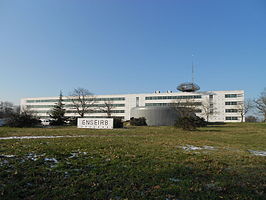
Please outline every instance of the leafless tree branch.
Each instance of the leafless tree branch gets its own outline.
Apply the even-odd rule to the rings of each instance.
[[[95,108],[93,108],[93,106],[95,102],[95,98],[93,94],[86,89],[82,88],[77,88],[72,92],[70,93],[69,98],[71,101],[73,106],[72,108],[81,116],[79,117],[84,117],[85,114],[88,113],[92,112]]]

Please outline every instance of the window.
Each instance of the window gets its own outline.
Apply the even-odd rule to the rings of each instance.
[[[233,101],[235,102],[225,102],[225,105],[237,105],[238,104],[237,101]]]
[[[213,100],[211,99],[213,99],[213,95],[209,95],[209,99]]]
[[[26,105],[26,107],[30,109],[31,108],[51,108],[55,106],[53,105]]]
[[[34,110],[31,112],[36,113],[47,113],[48,115],[49,111],[50,110]]]
[[[237,96],[237,94],[225,94],[225,98],[236,98]]]
[[[238,109],[225,109],[225,112],[228,113],[234,113],[238,112]]]
[[[125,99],[125,97],[117,97],[113,98],[95,98],[95,101],[124,101]]]
[[[28,100],[25,102],[30,103],[37,103],[50,102],[58,102],[58,99],[46,99],[42,100]],[[64,99],[63,101],[65,101]]]
[[[139,97],[136,97],[136,107],[139,107]]]
[[[229,120],[238,120],[238,117],[227,117],[224,119]]]

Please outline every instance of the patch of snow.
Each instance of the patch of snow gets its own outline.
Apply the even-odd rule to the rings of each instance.
[[[80,155],[87,155],[87,152],[82,152],[78,151],[78,153],[73,152],[75,153],[69,153],[72,155],[67,158],[74,158],[79,156]]]
[[[44,161],[52,162],[57,163],[58,163],[58,160],[54,158],[45,158]]]
[[[188,151],[193,150],[191,151],[196,150],[202,150],[202,148],[200,147],[195,146],[191,145],[188,145],[180,147],[184,150]]]
[[[9,164],[9,161],[8,160],[4,160],[0,162],[0,166],[2,166],[6,164]]]
[[[185,145],[187,146],[181,146],[179,147],[186,151],[190,151],[201,150],[215,150],[215,147],[209,146],[204,146],[202,147],[190,145]]]
[[[169,178],[170,181],[175,182],[180,182],[181,180],[177,178]]]
[[[213,182],[215,183],[210,183],[205,185],[205,188],[209,190],[220,191],[224,190],[222,189],[224,188],[220,187],[220,183],[218,182]]]
[[[66,135],[62,136],[20,136],[4,137],[0,137],[0,140],[4,140],[21,139],[43,139],[60,138],[74,138],[91,137],[137,137],[137,135],[126,135],[128,136],[122,135]]]
[[[12,158],[16,156],[14,155],[7,155],[1,154],[0,157],[1,159],[1,157],[6,158]]]
[[[36,161],[38,158],[36,154],[29,153],[31,154],[27,155],[27,158],[30,160]]]
[[[80,135],[74,136],[66,135],[64,136],[20,136],[4,137],[0,137],[0,140],[4,140],[19,139],[43,139],[58,138],[69,138],[82,137],[86,137],[86,135]]]
[[[4,164],[8,164],[10,162],[8,160],[4,160],[3,162]]]
[[[27,186],[31,187],[32,186],[35,184],[31,183],[27,183]]]
[[[215,150],[215,147],[211,146],[203,146],[204,149],[209,150]]]
[[[207,187],[205,188],[211,189],[215,187],[216,187],[217,184],[215,183],[211,183],[204,185]]]
[[[27,157],[27,159],[35,161],[39,159],[39,157],[46,155],[44,154],[46,153],[39,155],[33,153],[29,153],[26,157]]]
[[[78,153],[69,153],[72,155],[67,158],[73,158],[78,157]]]
[[[254,155],[259,156],[266,156],[266,151],[259,151],[251,150],[247,150]]]

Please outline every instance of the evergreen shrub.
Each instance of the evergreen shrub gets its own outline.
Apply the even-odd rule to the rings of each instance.
[[[146,119],[145,117],[136,118],[132,117],[131,119],[130,117],[130,125],[135,126],[147,126]]]

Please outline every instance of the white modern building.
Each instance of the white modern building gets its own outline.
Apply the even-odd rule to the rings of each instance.
[[[131,109],[135,107],[144,106],[167,106],[177,101],[184,102],[193,100],[197,105],[197,115],[209,119],[210,122],[241,122],[242,118],[241,113],[241,108],[244,102],[244,90],[233,90],[231,91],[218,91],[196,92],[195,91],[189,92],[170,92],[172,91],[163,92],[157,91],[153,93],[137,94],[106,95],[96,95],[92,97],[96,100],[93,105],[95,109],[91,112],[84,115],[87,117],[105,117],[108,115],[98,108],[103,107],[105,102],[112,104],[111,115],[115,117],[120,117],[124,120],[129,120],[131,116]],[[49,112],[58,101],[59,97],[42,97],[40,98],[25,98],[21,99],[21,109],[29,109],[42,119],[46,119],[49,118]],[[73,104],[70,97],[63,97],[63,103],[65,104],[66,116],[73,117],[79,116],[73,107]],[[243,121],[245,120],[243,116]]]

